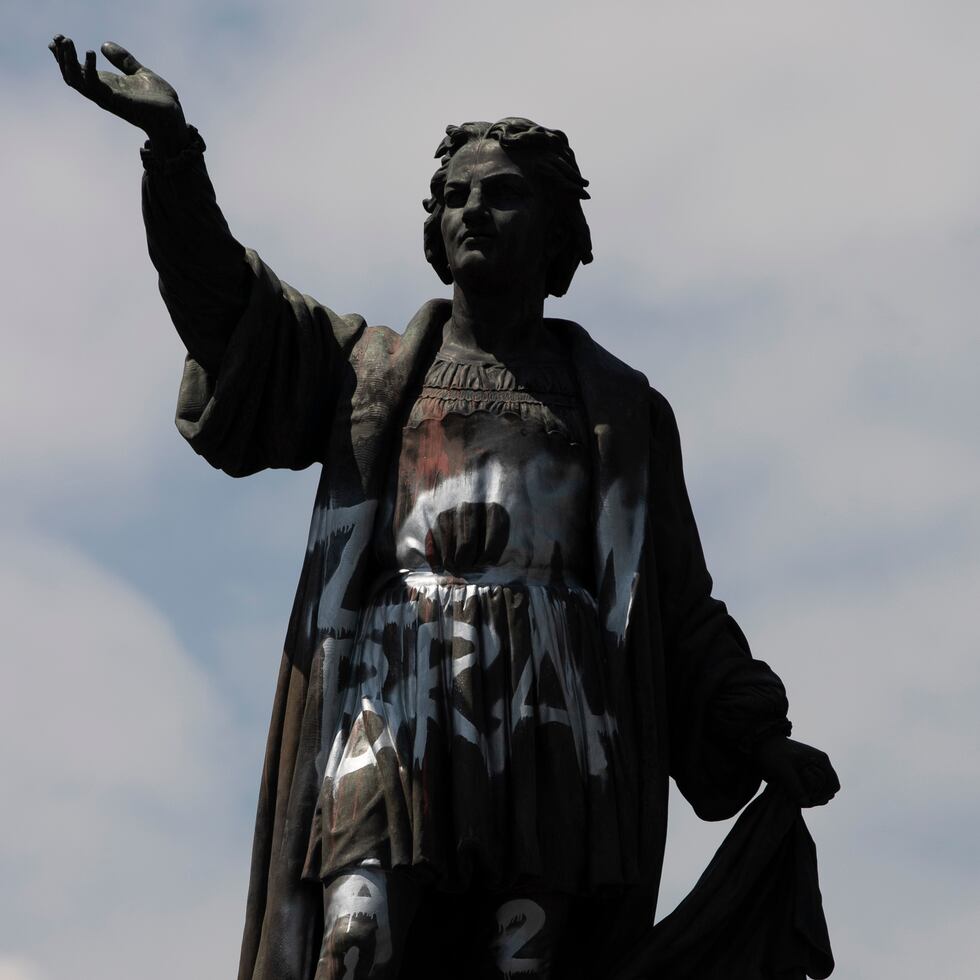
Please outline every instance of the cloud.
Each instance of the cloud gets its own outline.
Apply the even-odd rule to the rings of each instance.
[[[38,969],[34,962],[26,958],[0,955],[0,980],[43,980],[43,975]]]
[[[616,2],[606,7],[502,0],[491,11],[455,3],[329,5],[293,0],[270,13],[253,4],[181,2],[153,12],[106,2],[29,8],[5,36],[3,112],[12,152],[0,158],[5,204],[6,336],[0,367],[0,495],[6,524],[25,524],[0,555],[6,640],[3,763],[17,803],[4,814],[6,961],[16,980],[63,975],[91,962],[102,976],[206,976],[233,972],[255,772],[239,774],[229,760],[254,757],[285,620],[285,581],[298,571],[308,510],[274,478],[218,486],[173,464],[171,414],[182,352],[157,295],[138,214],[139,135],[65,90],[42,43],[48,31],[74,32],[84,48],[112,34],[172,81],[209,144],[208,163],[232,229],[289,281],[336,306],[400,328],[421,300],[442,290],[421,257],[421,201],[435,162],[430,158],[446,122],[519,113],[567,130],[594,195],[587,207],[597,256],[553,312],[579,320],[668,394],[678,412],[691,491],[715,580],[760,655],[785,675],[800,736],[827,747],[841,769],[845,791],[831,808],[810,814],[842,977],[960,976],[976,960],[973,838],[977,814],[976,629],[971,616],[980,530],[980,464],[976,456],[980,142],[973,119],[980,7],[964,2],[797,5],[755,0],[746,5]],[[674,801],[663,911],[693,883],[725,828],[693,824]],[[181,613],[182,643],[162,610]]]
[[[970,842],[980,814],[980,736],[974,711],[980,693],[980,665],[976,657],[980,628],[964,623],[963,611],[971,607],[980,568],[974,555],[948,568],[918,567],[896,584],[797,596],[765,608],[751,632],[756,655],[776,666],[788,686],[796,737],[827,749],[840,774],[843,790],[829,807],[807,811],[806,818],[818,845],[824,901],[841,975],[859,980],[888,976],[900,980],[916,980],[926,972],[953,978],[976,960],[976,937],[966,924],[980,914],[979,861]],[[664,915],[693,885],[729,826],[700,824],[678,796],[673,798],[661,910]]]
[[[244,867],[228,872],[231,840],[246,844],[241,817],[234,812],[242,775],[227,709],[201,669],[182,650],[169,626],[142,597],[66,546],[33,534],[4,534],[0,566],[5,648],[0,685],[0,765],[5,775],[5,803],[0,821],[0,862],[4,868],[4,928],[54,977],[70,967],[85,974],[117,975],[92,949],[107,940],[145,961],[146,951],[160,945],[160,930],[178,920],[185,931],[191,924],[191,909],[221,910],[224,923],[235,922],[229,907],[242,899]],[[198,924],[200,951],[215,955],[230,930],[216,921],[214,939]],[[140,964],[141,974],[169,976],[165,963]],[[126,937],[100,930],[116,920],[126,923]],[[233,958],[234,939],[217,958]]]
[[[182,356],[156,292],[153,272],[147,261],[139,217],[139,169],[135,138],[127,156],[114,149],[95,106],[64,104],[65,89],[59,96],[11,113],[6,122],[31,152],[5,154],[1,178],[9,193],[6,220],[17,235],[6,235],[0,254],[11,287],[5,299],[6,355],[0,365],[0,448],[6,463],[1,481],[24,496],[65,494],[67,481],[75,486],[138,477],[151,463],[147,432],[172,414],[173,391]]]
[[[290,29],[301,25],[290,60],[241,65],[228,128],[214,144],[215,158],[228,159],[227,192],[243,196],[266,186],[245,220],[262,223],[302,269],[319,268],[324,285],[360,287],[407,264],[421,281],[418,204],[433,166],[430,155],[446,122],[521,113],[567,129],[592,185],[597,262],[629,266],[640,294],[671,292],[799,275],[801,261],[831,258],[857,242],[892,244],[898,238],[957,223],[979,203],[973,176],[980,151],[969,129],[960,125],[970,101],[955,31],[975,25],[976,15],[947,4],[943,17],[875,2],[856,11],[839,2],[808,9],[771,2],[755,3],[750,13],[713,6],[615,4],[605,18],[584,5],[566,5],[559,20],[549,4],[498,3],[492,23],[475,23],[471,11],[444,2],[417,9],[368,5],[363,20],[339,23],[335,8],[297,3]],[[256,170],[231,165],[258,152],[271,164],[264,172],[289,178],[267,183]],[[206,111],[207,91],[188,93],[189,111]],[[289,240],[280,241],[283,215],[289,215]]]

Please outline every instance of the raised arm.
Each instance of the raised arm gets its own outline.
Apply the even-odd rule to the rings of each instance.
[[[97,71],[95,51],[87,51],[84,67],[79,64],[72,40],[59,35],[49,44],[68,85],[105,110],[141,129],[149,139],[144,149],[143,210],[150,256],[159,274],[161,292],[176,327],[190,354],[213,371],[217,368],[233,328],[248,301],[249,278],[244,247],[233,238],[221,212],[203,162],[203,140],[186,123],[180,101],[172,86],[119,45],[108,41],[101,47],[105,57],[123,73]]]
[[[348,354],[365,327],[360,317],[341,317],[279,280],[254,253],[247,250],[229,232],[203,161],[204,142],[187,122],[174,87],[113,41],[102,45],[102,53],[122,74],[98,71],[94,51],[87,52],[84,66],[79,63],[73,41],[58,34],[49,45],[67,84],[97,105],[143,130],[149,140],[144,148],[143,210],[150,256],[159,274],[161,293],[188,353],[178,404],[177,427],[194,448],[214,465],[238,477],[266,467],[300,468],[324,459],[326,434],[338,399],[349,387],[343,383]]]

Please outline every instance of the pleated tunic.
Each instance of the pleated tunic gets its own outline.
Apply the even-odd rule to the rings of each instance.
[[[572,323],[550,322],[570,354],[584,397],[593,470],[573,429],[583,420],[564,368],[508,364],[513,380],[493,366],[435,367],[406,427],[400,470],[393,473],[385,521],[376,512],[394,419],[449,315],[447,302],[424,305],[402,335],[335,313],[289,286],[232,236],[219,210],[197,138],[178,158],[167,159],[144,147],[143,211],[149,250],[171,318],[188,351],[176,410],[178,429],[197,453],[229,475],[326,464],[275,695],[259,800],[240,974],[246,980],[302,980],[321,948],[322,893],[310,880],[359,862],[424,870],[441,881],[500,883],[539,876],[571,891],[633,878],[637,887],[577,904],[562,976],[608,975],[610,949],[639,949],[650,937],[665,838],[668,774],[703,819],[731,818],[760,785],[750,751],[764,737],[790,734],[785,689],[771,668],[752,657],[745,637],[712,588],[683,477],[680,437],[670,403]],[[733,958],[820,977],[830,969],[792,951],[816,937],[826,943],[812,844],[799,833],[791,844],[755,804],[738,823],[682,913],[689,924],[706,911],[712,923],[679,926],[689,942],[673,951],[704,953],[693,973],[724,975]],[[365,532],[381,527],[375,552],[385,574],[373,590]],[[405,970],[443,976],[423,944]],[[363,623],[355,668],[350,668],[348,623]],[[439,496],[434,488],[456,475],[466,494]],[[429,440],[445,448],[446,462],[427,466]],[[626,587],[634,599],[628,633],[621,602]],[[596,635],[599,617],[611,658],[604,664]],[[412,513],[425,517],[425,533],[406,533]],[[371,404],[377,377],[392,387]]]
[[[331,736],[320,807],[322,878],[354,865],[409,867],[448,890],[535,884],[570,893],[590,892],[623,882],[632,863],[619,834],[618,735],[603,689],[599,626],[593,587],[591,467],[582,411],[567,364],[475,362],[444,351],[433,363],[407,421],[375,543],[382,574],[362,614],[336,731]]]

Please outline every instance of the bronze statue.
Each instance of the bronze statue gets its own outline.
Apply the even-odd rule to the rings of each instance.
[[[229,233],[204,166],[202,138],[187,124],[175,89],[115,43],[101,49],[121,74],[97,71],[94,51],[79,65],[72,41],[59,35],[50,44],[66,82],[98,105],[145,131],[143,203],[149,249],[169,311],[188,351],[176,414],[179,431],[211,464],[239,477],[270,467],[323,466],[307,552],[286,639],[258,806],[240,980],[319,980],[413,976],[573,978],[827,976],[833,966],[819,904],[815,859],[797,808],[827,803],[839,786],[826,754],[790,739],[784,687],[768,666],[752,658],[744,637],[711,587],[684,484],[677,427],[667,400],[575,324],[543,317],[544,298],[565,293],[577,268],[593,259],[582,205],[587,187],[564,133],[518,118],[451,126],[439,146],[424,229],[425,256],[454,295],[426,303],[400,334],[333,311],[286,284]],[[745,812],[687,903],[652,930],[666,830],[668,775],[704,819],[731,817],[751,800],[763,779],[772,787]]]

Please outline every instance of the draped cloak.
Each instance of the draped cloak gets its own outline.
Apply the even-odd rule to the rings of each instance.
[[[290,620],[273,709],[258,806],[240,980],[309,980],[319,951],[321,888],[302,877],[326,752],[321,733],[332,731],[341,678],[351,651],[362,597],[369,583],[374,522],[402,420],[441,341],[450,304],[435,300],[424,305],[402,335],[329,310],[283,283],[251,251],[247,256],[254,275],[249,303],[230,340],[216,376],[188,356],[179,395],[177,426],[196,451],[229,474],[240,477],[270,466],[297,468],[323,463],[300,582]],[[617,916],[616,931],[636,932],[651,922],[664,849],[669,773],[703,819],[731,817],[755,794],[759,784],[737,743],[779,724],[786,714],[782,685],[765,664],[751,658],[745,639],[723,604],[714,598],[682,477],[679,440],[671,408],[642,375],[616,359],[573,322],[550,320],[547,325],[569,346],[592,437],[597,599],[606,649],[605,673],[612,712],[622,734],[634,804],[619,832],[636,837],[640,861],[628,911]]]
[[[332,731],[361,608],[372,578],[372,541],[379,504],[404,419],[441,342],[451,305],[445,299],[426,302],[401,334],[338,314],[279,280],[255,253],[234,242],[220,213],[199,154],[189,167],[154,166],[151,151],[145,151],[144,211],[151,254],[170,313],[189,350],[180,387],[176,422],[181,435],[211,464],[238,478],[271,467],[299,469],[322,463],[303,566],[285,639],[259,793],[239,980],[311,980],[322,939],[322,885],[304,874],[315,841],[310,832],[326,760],[324,734]],[[652,924],[664,851],[669,776],[703,819],[732,817],[760,787],[747,751],[765,733],[789,733],[783,685],[766,664],[752,658],[744,636],[722,602],[714,598],[683,478],[679,437],[671,407],[640,373],[616,359],[573,322],[548,319],[544,325],[567,348],[580,391],[591,444],[596,596],[604,647],[605,690],[620,734],[629,799],[619,829],[639,856],[634,886],[616,897],[600,896],[578,908],[580,949],[570,949],[561,977],[612,977],[608,950],[642,946]],[[815,864],[792,818],[772,807],[748,817],[779,828],[775,843],[792,829],[812,899],[816,890]],[[404,975],[440,976],[437,971],[410,942]],[[723,888],[731,862],[722,861],[711,880]],[[231,318],[220,290],[242,297]]]

